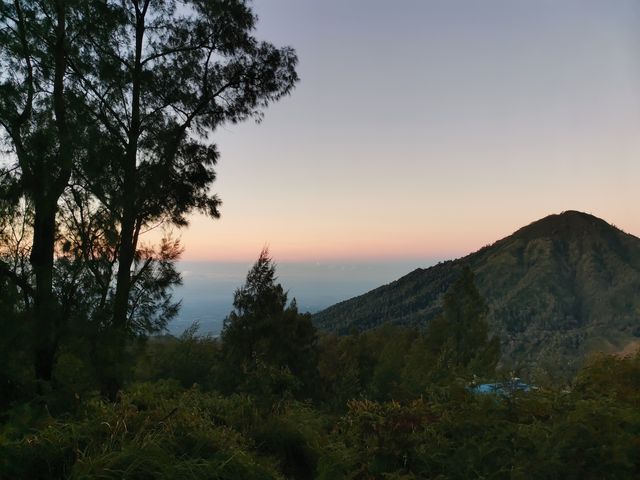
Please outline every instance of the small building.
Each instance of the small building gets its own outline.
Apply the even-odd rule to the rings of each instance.
[[[516,392],[521,391],[527,393],[531,391],[534,387],[522,382],[517,378],[506,382],[490,383],[479,384],[471,387],[469,389],[472,393],[481,394],[493,394],[505,396],[513,395]]]

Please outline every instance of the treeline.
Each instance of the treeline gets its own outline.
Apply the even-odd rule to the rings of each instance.
[[[185,388],[197,384],[206,389],[228,394],[239,392],[260,395],[276,395],[286,392],[299,399],[311,398],[341,408],[349,399],[361,396],[376,400],[408,399],[420,394],[427,386],[456,379],[468,381],[474,378],[493,378],[500,355],[498,338],[490,338],[485,318],[487,308],[474,285],[472,272],[466,268],[445,296],[443,316],[432,322],[424,333],[416,329],[387,326],[365,333],[342,336],[318,333],[309,314],[298,312],[295,300],[289,302],[284,288],[277,282],[275,266],[265,249],[248,274],[246,282],[234,295],[234,309],[226,319],[219,339],[197,335],[197,324],[189,329],[178,339],[170,336],[138,337],[127,344],[126,356],[131,362],[123,381],[152,381],[170,378],[176,380]],[[41,396],[49,401],[58,397],[79,398],[86,393],[102,389],[101,375],[96,373],[95,358],[94,346],[79,335],[74,342],[70,339],[61,345],[55,380]],[[0,407],[6,407],[33,396],[36,390],[30,370],[28,346],[20,342],[26,332],[20,330],[21,323],[17,322],[5,337],[0,352],[5,369],[0,373],[5,393],[0,402]],[[5,304],[11,309],[11,296]]]

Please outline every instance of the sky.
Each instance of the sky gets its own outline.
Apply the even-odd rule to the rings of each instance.
[[[220,221],[192,215],[190,228],[181,231],[185,261],[248,261],[256,258],[265,243],[278,262],[332,262],[403,261],[461,257],[542,217],[570,209],[592,213],[640,237],[640,1],[629,0],[256,0],[253,7],[260,18],[255,36],[278,45],[291,45],[297,50],[301,80],[292,94],[266,109],[264,120],[219,128],[212,136],[221,153],[214,190],[223,200]]]

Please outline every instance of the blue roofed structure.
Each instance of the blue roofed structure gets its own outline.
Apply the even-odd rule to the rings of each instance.
[[[527,384],[522,382],[518,379],[513,379],[512,381],[493,383],[489,383],[479,384],[470,388],[470,392],[478,394],[494,394],[508,396],[513,394],[518,391],[521,391],[527,393],[531,391],[533,387]]]

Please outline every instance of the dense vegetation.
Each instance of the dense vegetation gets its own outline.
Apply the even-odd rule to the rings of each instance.
[[[162,380],[131,385],[116,404],[94,398],[83,400],[72,413],[61,416],[48,416],[33,403],[8,411],[0,440],[0,470],[5,478],[66,478],[190,479],[349,478],[462,478],[636,478],[640,472],[640,444],[638,440],[640,358],[600,358],[582,372],[571,392],[540,391],[509,397],[475,396],[458,385],[433,386],[414,399],[402,401],[354,398],[339,409],[329,409],[324,402],[299,401],[284,392],[276,396],[239,393],[227,397],[196,384],[186,389],[176,381]]]
[[[441,314],[444,294],[466,264],[475,274],[479,291],[486,300],[489,308],[487,319],[493,332],[502,340],[503,364],[512,368],[526,371],[538,381],[546,381],[550,371],[560,381],[567,381],[575,374],[586,357],[599,351],[618,352],[640,340],[640,239],[619,230],[600,219],[580,212],[570,211],[557,215],[552,215],[522,228],[512,235],[463,258],[442,263],[430,268],[416,270],[396,281],[356,298],[338,304],[314,315],[314,321],[319,328],[340,333],[374,328],[387,322],[424,327]]]
[[[448,291],[442,316],[424,333],[412,328],[388,325],[363,333],[340,336],[316,333],[307,314],[299,314],[276,280],[274,265],[264,251],[235,296],[234,306],[220,339],[197,335],[197,324],[179,337],[155,336],[135,349],[135,366],[116,402],[105,400],[79,352],[65,351],[59,361],[57,381],[52,391],[35,396],[29,390],[29,378],[18,362],[12,363],[14,398],[2,406],[0,430],[0,478],[257,479],[496,478],[635,478],[640,472],[640,355],[593,357],[571,384],[561,389],[540,384],[528,392],[507,389],[500,394],[475,394],[470,387],[484,379],[509,383],[509,375],[494,370],[499,354],[484,317],[487,308],[476,290],[470,270],[466,270]]]

